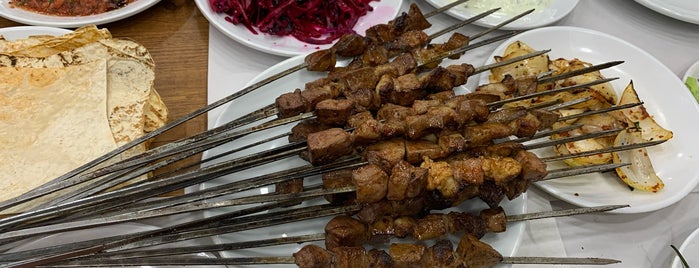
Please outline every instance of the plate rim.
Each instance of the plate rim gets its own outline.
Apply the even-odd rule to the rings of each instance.
[[[86,16],[74,17],[66,17],[45,15],[16,8],[9,7],[9,1],[0,1],[0,17],[13,21],[33,26],[44,26],[62,28],[75,28],[92,24],[99,25],[117,21],[137,14],[151,7],[160,2],[160,0],[136,0],[136,1],[124,7],[104,13]]]
[[[529,25],[521,26],[517,26],[517,24],[511,24],[503,26],[499,29],[504,30],[525,30],[537,28],[549,25],[554,23],[562,19],[572,12],[578,4],[580,0],[553,0],[556,1],[562,1],[568,4],[566,10],[561,13],[560,16],[555,17],[550,20],[545,20],[538,23],[533,23]],[[459,19],[467,19],[468,17],[454,10],[447,10],[445,13],[454,18]],[[488,23],[481,19],[472,24],[477,25],[483,27],[492,27],[496,25],[492,23]],[[429,4],[436,8],[442,7],[437,1],[440,0],[424,0]]]
[[[685,10],[679,10],[668,7],[664,1],[648,0],[636,0],[634,1],[656,12],[675,19],[686,22],[695,24],[699,24],[699,12],[690,13]]]
[[[618,37],[602,32],[586,28],[573,26],[549,26],[526,31],[502,42],[486,59],[486,64],[492,62],[496,52],[503,51],[505,46],[523,36],[527,36],[544,32],[563,31],[567,33],[574,32],[578,32],[608,38],[613,41],[621,43],[642,54],[664,71],[671,75],[670,79],[676,80],[676,82],[682,85],[681,89],[685,89],[684,83],[666,66],[656,58],[646,51],[635,45]],[[689,184],[682,188],[676,193],[656,204],[650,205],[638,205],[606,212],[612,214],[632,214],[650,212],[658,210],[672,205],[683,199],[687,195],[699,184],[699,176],[696,176],[689,180]],[[566,198],[566,195],[561,194],[554,190],[552,186],[535,183],[538,188],[555,197],[572,204],[585,207],[598,204],[591,203],[585,199],[576,199]],[[689,98],[693,99],[689,90],[680,90],[678,94],[684,94]],[[490,72],[485,72],[479,78],[479,83],[481,83]],[[699,110],[699,106],[693,101],[694,109]]]
[[[247,39],[243,36],[235,34],[228,29],[232,24],[224,20],[218,19],[221,15],[213,13],[209,4],[209,0],[194,0],[196,5],[209,23],[211,25],[224,35],[245,46],[261,52],[284,57],[293,57],[299,55],[304,55],[315,50],[303,51],[298,51],[298,52],[281,49],[275,49],[267,44],[259,44]],[[394,3],[399,3],[399,5],[394,13],[392,17],[395,17],[401,10],[404,1],[400,0],[388,0]],[[308,47],[316,47],[320,49],[331,47],[331,44],[319,45],[307,44]],[[254,35],[251,32],[250,35]],[[293,38],[292,36],[287,38]]]
[[[699,239],[699,227],[695,229],[683,240],[683,241],[681,245],[678,249],[679,252],[683,254],[683,257],[689,255],[685,253],[686,249],[689,245],[691,243],[698,239]],[[670,267],[677,268],[682,268],[682,265],[678,255],[673,258],[672,266]]]

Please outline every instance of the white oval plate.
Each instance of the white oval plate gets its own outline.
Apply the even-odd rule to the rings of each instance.
[[[288,75],[234,101],[225,106],[224,110],[217,119],[215,125],[219,126],[248,113],[272,103],[277,96],[292,91],[297,88],[303,88],[304,83],[323,77],[323,73],[302,70]],[[330,217],[308,220],[213,237],[215,243],[237,242],[309,234],[322,233],[326,224]],[[307,164],[298,157],[291,158],[223,177],[200,185],[200,189],[210,188],[225,183]],[[508,231],[503,233],[486,235],[484,239],[502,254],[506,256],[512,256],[519,246],[525,225],[521,222],[507,225]],[[289,256],[307,244],[293,244],[281,246],[269,247],[227,252],[222,254],[226,257],[279,256]],[[276,130],[267,131],[246,137],[230,143],[205,152],[204,159],[227,151],[258,139],[288,132],[293,124]],[[303,56],[298,56],[286,60],[268,69],[256,77],[248,85],[275,74],[290,67],[295,66],[303,62]],[[504,201],[502,205],[508,214],[518,214],[526,212],[526,193],[523,196],[512,201]],[[223,160],[245,155],[251,152],[277,147],[287,143],[285,138],[216,160],[217,163]],[[469,211],[479,211],[485,208],[481,201],[468,202],[460,208]],[[239,195],[262,194],[274,192],[274,186],[269,186],[247,191]],[[320,177],[306,178],[306,185],[320,184]],[[206,217],[226,211],[222,209],[215,212],[208,212]],[[308,204],[321,204],[325,201],[317,201]],[[316,242],[319,246],[324,244]]]
[[[699,114],[699,107],[684,85],[674,73],[651,55],[637,47],[621,39],[602,33],[587,29],[571,27],[546,27],[525,32],[502,43],[489,58],[487,62],[493,62],[493,56],[502,54],[506,46],[516,40],[523,41],[535,49],[551,49],[550,58],[577,58],[595,64],[618,60],[624,60],[623,64],[601,71],[605,77],[620,77],[611,83],[619,95],[628,83],[633,80],[635,88],[648,111],[658,123],[674,132],[674,137],[669,141],[648,149],[654,168],[665,184],[665,188],[656,193],[629,190],[614,174],[591,174],[536,183],[542,189],[563,200],[584,207],[615,204],[628,204],[632,207],[616,210],[612,213],[637,213],[653,211],[669,206],[686,196],[699,182],[699,169],[695,168],[699,151],[699,144],[694,137],[699,131],[699,126],[694,120]],[[489,73],[483,73],[480,78],[480,84],[487,83]],[[552,154],[551,149],[537,151],[539,155]]]
[[[138,0],[122,8],[99,14],[86,16],[51,16],[23,10],[23,9],[10,7],[9,1],[0,1],[0,16],[13,21],[25,24],[37,26],[47,26],[63,28],[75,28],[92,24],[99,25],[120,20],[132,16],[145,10],[159,2],[159,0]]]
[[[650,9],[667,16],[690,23],[699,24],[699,1],[693,0],[636,0],[636,2]]]
[[[554,0],[551,4],[544,9],[536,10],[532,13],[509,24],[502,27],[503,30],[519,30],[536,28],[548,25],[558,21],[570,13],[578,4],[578,0]],[[492,27],[514,16],[513,15],[498,11],[476,22],[473,24],[485,27]],[[453,17],[461,20],[465,20],[483,12],[470,9],[465,5],[459,5],[445,12]],[[438,8],[455,1],[453,0],[427,0],[425,1],[437,8]]]
[[[698,61],[688,68],[688,69],[685,73],[682,79],[683,82],[688,86],[689,86],[689,82],[691,79],[695,83],[699,84],[699,61]],[[699,96],[695,95],[695,99],[699,102]]]
[[[61,28],[38,26],[19,26],[13,27],[0,28],[0,34],[7,40],[14,40],[36,35],[52,35],[57,36],[69,33],[71,31],[66,29]]]
[[[693,231],[685,240],[680,247],[679,251],[685,259],[690,267],[694,267],[699,265],[699,254],[697,254],[699,251],[699,228]],[[684,267],[679,257],[675,257],[671,268],[682,268]]]
[[[235,25],[225,20],[227,15],[213,12],[210,7],[209,0],[194,0],[200,10],[211,24],[222,33],[232,39],[246,46],[263,52],[281,56],[290,57],[298,55],[304,55],[319,49],[329,48],[332,44],[322,45],[316,45],[302,42],[290,36],[275,36],[260,33],[256,35],[250,32],[247,28],[242,25]],[[385,23],[392,19],[397,15],[401,8],[402,0],[380,0],[382,1],[369,3],[375,9],[359,19],[354,28],[355,31],[363,35],[366,29],[378,23]]]

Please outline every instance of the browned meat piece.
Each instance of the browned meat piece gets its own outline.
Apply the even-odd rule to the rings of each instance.
[[[331,249],[330,251],[335,254],[335,262],[332,267],[335,268],[356,268],[367,267],[368,262],[368,258],[364,247],[360,246],[353,246],[349,247],[339,247]]]
[[[556,113],[538,109],[533,109],[529,111],[540,121],[539,131],[540,130],[541,130],[549,128],[556,122],[557,122],[560,117],[560,115]]]
[[[379,218],[376,222],[370,223],[369,228],[370,243],[375,244],[381,244],[387,242],[394,236],[395,232],[394,221],[393,217],[386,216]]]
[[[501,99],[498,95],[494,94],[478,92],[474,92],[464,95],[468,99],[476,100],[475,99],[486,101],[484,102],[489,103],[495,102],[501,100]]]
[[[490,113],[487,122],[490,123],[508,123],[516,119],[524,117],[528,114],[527,108],[523,107],[507,107]]]
[[[453,33],[450,37],[447,42],[442,45],[441,44],[440,50],[445,51],[450,51],[458,49],[464,47],[468,45],[471,39],[467,36],[462,34],[458,33]],[[453,59],[457,59],[461,56],[458,54],[451,56],[448,58]]]
[[[403,200],[407,198],[413,198],[418,196],[423,193],[426,187],[427,171],[426,169],[414,166],[405,161],[402,160],[394,165],[389,178],[387,198],[389,200]]]
[[[522,78],[516,79],[513,86],[515,90],[516,94],[516,96],[520,96],[527,95],[534,93],[537,91],[537,85],[538,85],[536,77],[524,77]]]
[[[332,128],[325,130],[309,134],[307,140],[309,156],[309,161],[314,165],[327,164],[343,156],[351,154],[353,152],[353,148],[350,134],[339,128]]]
[[[416,59],[410,54],[408,53],[404,53],[400,55],[399,55],[393,59],[390,63],[386,63],[391,67],[389,68],[395,68],[396,72],[397,70],[397,75],[402,75],[410,72],[416,68],[417,67],[417,63]]]
[[[345,57],[355,57],[361,55],[366,49],[366,41],[364,37],[358,34],[345,34],[341,36],[338,40],[332,47],[335,51],[337,55]]]
[[[420,167],[428,169],[427,185],[426,190],[438,190],[441,195],[448,198],[456,195],[460,188],[460,183],[454,178],[452,169],[448,163],[443,161],[433,161],[429,158],[425,157]]]
[[[394,76],[393,76],[389,74],[384,74],[382,75],[381,75],[379,80],[377,83],[376,87],[376,91],[381,99],[383,103],[389,103],[391,102],[386,102],[390,96],[391,92],[393,92],[395,88],[394,81]]]
[[[394,138],[369,145],[363,152],[363,157],[370,163],[378,166],[387,173],[391,172],[395,165],[405,158],[405,141],[401,138]]]
[[[381,133],[381,124],[378,120],[370,119],[365,121],[360,125],[352,132],[352,139],[355,144],[359,145],[363,145],[372,143],[383,139],[384,138]]]
[[[501,187],[507,184],[511,180],[515,178],[520,175],[522,168],[521,164],[513,158],[507,157],[485,156],[480,158],[481,160],[481,166],[485,177],[493,180],[495,184]]]
[[[404,217],[399,217],[394,219],[394,226],[395,236],[399,238],[404,238],[412,234],[414,228],[416,224],[416,221],[414,217],[406,216],[402,216]]]
[[[448,71],[455,76],[454,85],[455,87],[458,86],[466,84],[467,81],[470,76],[475,72],[475,68],[471,65],[470,64],[462,63],[463,64],[455,65],[450,65],[446,67],[447,71]]]
[[[443,102],[440,100],[431,99],[427,100],[418,100],[414,101],[412,105],[413,115],[417,115],[426,114],[429,108],[432,107],[443,105]]]
[[[331,99],[338,97],[340,93],[340,89],[342,88],[342,84],[332,82],[320,87],[316,87],[304,90],[301,93],[303,99],[306,104],[307,108],[306,112],[310,112],[320,102],[324,100]]]
[[[541,124],[537,117],[531,114],[532,113],[527,113],[524,117],[518,118],[510,122],[510,127],[514,129],[514,135],[518,137],[530,137],[534,136],[539,129]]]
[[[438,137],[438,145],[440,146],[441,150],[450,154],[461,152],[465,151],[467,147],[467,140],[459,133],[446,130],[440,133]]]
[[[393,26],[388,24],[378,24],[368,28],[365,32],[365,38],[368,40],[369,44],[375,44],[379,45],[394,40],[398,33],[395,31]]]
[[[394,28],[399,29],[403,32],[411,30],[424,30],[432,26],[426,19],[419,8],[415,3],[412,3],[409,8],[407,16],[402,16],[391,21],[389,24],[392,24]]]
[[[453,230],[448,224],[448,216],[441,214],[430,214],[422,218],[416,220],[416,224],[413,230],[412,237],[418,240],[425,240],[437,238],[449,233]]]
[[[467,212],[450,212],[448,215],[448,219],[453,229],[450,233],[461,232],[471,234],[476,237],[480,238],[484,236],[488,231],[487,226],[481,217]]]
[[[469,153],[475,156],[493,156],[512,157],[517,152],[524,149],[522,143],[512,142],[504,142],[496,144],[485,146],[481,146],[470,148]]]
[[[332,127],[321,123],[314,119],[308,119],[300,122],[291,129],[291,133],[288,138],[289,142],[293,142],[306,141],[308,134],[321,131]]]
[[[362,55],[360,59],[361,63],[362,63],[362,67],[369,67],[378,66],[389,62],[389,51],[382,46],[369,46],[366,50]]]
[[[353,114],[355,103],[354,101],[346,99],[328,99],[321,101],[315,105],[315,113],[317,120],[323,124],[329,125],[344,126],[347,122],[348,118]]]
[[[426,97],[427,100],[438,100],[442,102],[445,102],[451,99],[456,97],[455,92],[452,90],[448,90],[450,91],[446,91],[438,92],[430,94],[427,96]]]
[[[408,116],[413,114],[413,110],[410,108],[393,104],[391,103],[386,103],[378,110],[377,115],[377,119],[382,120],[389,121],[398,120],[402,121]]]
[[[425,251],[425,246],[416,244],[397,244],[395,243],[390,245],[389,251],[389,255],[392,257],[395,267],[401,267],[410,268],[414,267],[417,268],[421,267],[420,263]]]
[[[407,140],[405,144],[406,144],[406,156],[405,160],[412,164],[417,164],[421,163],[424,157],[432,159],[439,159],[445,157],[447,154],[442,150],[438,144],[429,141],[421,140]]]
[[[303,247],[297,252],[292,255],[294,258],[295,264],[301,268],[325,268],[330,267],[333,263],[333,255],[321,247],[311,244]]]
[[[491,208],[499,206],[500,203],[505,197],[504,189],[498,186],[492,181],[485,180],[483,184],[480,185],[478,193],[478,197],[487,204]]]
[[[372,114],[368,111],[362,111],[364,112],[355,113],[350,116],[347,121],[347,126],[351,127],[352,128],[356,128],[358,127],[366,121],[374,119]]]
[[[445,69],[444,67],[438,66],[420,77],[420,83],[423,89],[429,92],[433,92],[452,91],[455,85],[456,76],[450,72]]]
[[[501,82],[503,83],[493,83],[481,85],[477,87],[475,91],[480,93],[484,93],[493,94],[498,96],[502,99],[508,99],[514,97],[515,89],[511,83]],[[508,75],[507,77],[512,77]]]
[[[372,164],[370,164],[358,168],[353,171],[352,176],[353,182],[356,187],[357,202],[362,203],[371,203],[381,201],[387,194],[388,174],[382,170],[380,166]]]
[[[512,128],[506,125],[497,123],[484,123],[479,125],[469,126],[463,128],[463,136],[469,140],[469,146],[474,147],[474,146],[485,145],[491,144],[494,139],[506,138],[514,134]]]
[[[350,92],[369,89],[373,91],[375,88],[378,81],[378,77],[374,73],[373,68],[369,67],[363,67],[355,70],[351,70],[344,72],[341,78],[342,83],[344,83],[347,88],[342,93],[347,97],[345,93]]]
[[[343,215],[335,217],[328,222],[325,227],[325,232],[326,236],[325,243],[326,249],[330,250],[339,247],[362,246],[368,239],[366,226],[361,222],[349,216]]]
[[[482,122],[486,121],[488,116],[490,113],[489,109],[484,101],[480,100],[464,100],[455,104],[455,110],[458,115],[459,124],[462,126],[474,121],[477,122]]]
[[[276,98],[275,103],[279,113],[279,117],[284,118],[291,117],[306,112],[307,106],[301,94],[301,89],[297,89],[293,92],[289,93],[285,93]]]
[[[461,259],[454,254],[452,242],[448,240],[438,240],[433,246],[427,249],[423,257],[422,262],[422,267],[431,267],[450,268],[454,268],[461,267]]]
[[[404,52],[412,50],[416,48],[422,47],[426,45],[428,41],[428,36],[424,31],[420,30],[411,30],[401,34],[398,38],[392,41],[385,44],[384,47],[389,51]]]
[[[392,261],[392,259],[388,253],[383,250],[376,249],[372,249],[367,253],[368,263],[368,267],[371,268],[390,268],[394,267]]]
[[[547,167],[546,163],[544,162],[538,157],[533,153],[524,150],[520,150],[514,157],[522,166],[522,170],[521,175],[524,180],[535,181],[543,179],[548,174]]]
[[[408,106],[412,105],[415,100],[421,99],[426,96],[426,92],[422,90],[420,82],[416,75],[413,73],[408,73],[393,79],[393,90],[387,93],[387,99],[384,101],[404,106]]]
[[[442,118],[428,115],[426,114],[422,114],[420,115],[408,116],[406,119],[406,136],[411,139],[418,139],[430,133],[432,133],[445,128],[445,125]]]
[[[428,108],[426,115],[440,118],[444,125],[444,128],[450,129],[454,129],[458,128],[461,124],[458,124],[459,119],[458,118],[459,116],[456,111],[446,106],[436,106]]]
[[[371,223],[376,221],[380,218],[387,215],[392,215],[393,210],[391,202],[387,200],[383,200],[378,202],[363,204],[362,209],[356,214],[359,220],[364,223]]]
[[[355,110],[360,111],[364,111],[371,110],[369,111],[377,110],[381,105],[381,101],[380,96],[376,93],[374,89],[360,89],[355,91],[348,90],[342,93],[346,98],[351,100],[355,102]]]
[[[381,77],[385,75],[387,75],[390,77],[395,77],[399,76],[399,71],[396,66],[389,64],[382,64],[375,67],[374,72],[377,77]]]
[[[303,59],[307,66],[306,69],[310,71],[328,71],[335,67],[336,61],[336,57],[335,52],[331,49],[326,49],[322,50],[318,50],[308,55]]]
[[[332,83],[332,80],[326,77],[322,77],[313,81],[305,83],[304,90],[309,90],[317,88],[321,88],[330,83]]]
[[[412,56],[416,62],[420,62],[422,70],[427,70],[436,68],[441,62],[441,60],[436,60],[433,62],[434,59],[438,59],[440,57],[444,54],[441,50],[437,49],[433,46],[428,45],[427,47],[423,48],[419,48],[412,51]]]
[[[505,213],[502,207],[496,207],[498,208],[493,208],[482,210],[479,215],[479,216],[483,221],[487,227],[488,231],[495,233],[504,232],[506,229],[507,221]]]
[[[322,174],[323,189],[334,189],[343,187],[354,186],[352,179],[352,169],[343,169],[341,170],[333,171]],[[356,194],[353,192],[347,192],[349,193],[344,193],[329,195],[324,196],[327,201],[332,204],[353,204],[356,199]]]
[[[473,268],[491,268],[498,264],[503,260],[503,256],[489,245],[480,241],[476,237],[466,233],[461,239],[457,247],[456,252],[461,257],[466,267]]]
[[[470,185],[481,185],[484,180],[484,173],[482,167],[482,163],[481,159],[477,158],[467,158],[462,160],[450,161],[449,164],[452,168],[454,179],[465,182]]]
[[[427,205],[425,196],[418,196],[414,198],[408,198],[403,200],[397,201],[388,201],[391,205],[391,209],[392,209],[391,213],[394,217],[407,216],[413,216],[423,214]]]

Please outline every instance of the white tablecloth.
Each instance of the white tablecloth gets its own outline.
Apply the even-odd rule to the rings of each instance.
[[[532,221],[527,223],[527,228],[517,256],[547,256],[600,257],[618,259],[624,262],[607,267],[669,267],[674,257],[670,244],[679,246],[691,231],[699,227],[699,194],[695,191],[679,202],[659,211],[631,215],[601,214]],[[653,55],[680,77],[690,65],[699,59],[699,26],[661,15],[633,1],[582,0],[572,13],[553,25],[583,27],[610,34],[632,43]],[[211,27],[210,32],[209,85],[209,103],[232,93],[267,68],[286,58],[263,53],[238,44]],[[534,188],[528,192],[528,210],[533,211],[573,207]],[[467,60],[481,64],[497,44],[468,53]],[[440,15],[431,20],[436,30],[455,23],[457,20],[445,15]],[[465,34],[473,34],[484,29],[477,26],[467,26],[459,31]],[[209,113],[209,126],[213,125],[221,108]],[[418,1],[419,6],[424,10],[433,10],[428,4]],[[408,0],[402,7],[407,7]]]

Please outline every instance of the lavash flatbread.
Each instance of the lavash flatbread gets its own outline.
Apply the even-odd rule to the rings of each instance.
[[[0,200],[5,200],[30,190],[80,165],[116,148],[105,110],[107,98],[107,75],[106,60],[99,60],[86,64],[57,68],[0,67],[0,163],[4,163],[0,169]]]
[[[106,65],[106,97],[105,112],[114,142],[118,146],[125,144],[151,131],[160,127],[166,123],[168,114],[167,108],[153,86],[154,76],[154,61],[144,46],[130,40],[104,38],[112,36],[105,30],[99,30],[108,34],[98,35],[94,33],[96,28],[89,28],[87,32],[88,37],[80,37],[73,33],[48,40],[44,37],[35,37],[17,41],[11,47],[16,48],[11,53],[0,54],[0,66],[6,66],[28,68],[65,68],[90,64],[104,61]],[[111,161],[116,161],[146,151],[147,144],[140,144]],[[19,212],[48,200],[50,197],[35,200],[24,205],[4,212]],[[43,51],[38,43],[51,45],[52,49]],[[148,175],[144,175],[136,180],[146,179]],[[76,48],[73,47],[82,42],[86,43]],[[83,146],[86,151],[92,148]],[[47,56],[47,51],[54,53]],[[13,195],[23,194],[19,192]],[[80,166],[76,164],[73,168]],[[35,39],[40,39],[39,43]],[[60,46],[55,44],[64,44]]]

